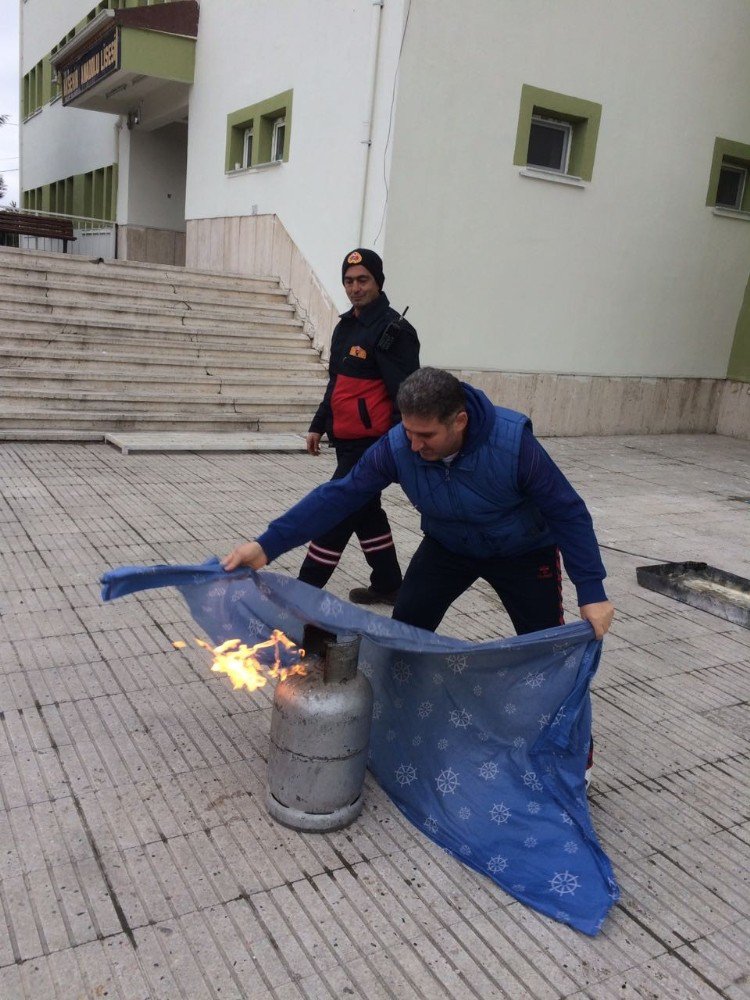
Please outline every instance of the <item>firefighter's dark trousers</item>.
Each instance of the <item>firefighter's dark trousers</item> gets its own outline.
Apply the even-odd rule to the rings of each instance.
[[[370,585],[375,592],[386,594],[395,591],[401,586],[402,575],[398,562],[389,522],[383,509],[378,495],[326,533],[314,538],[310,543],[298,577],[302,581],[320,588],[324,587],[333,573],[352,534],[356,534],[366,559],[371,569]],[[347,474],[372,443],[371,439],[336,443],[337,466],[332,479],[342,478]]]

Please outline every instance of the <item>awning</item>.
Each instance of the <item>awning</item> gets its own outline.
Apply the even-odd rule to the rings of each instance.
[[[149,102],[171,110],[187,103],[188,89],[194,79],[194,53],[198,27],[199,8],[196,0],[176,0],[172,2],[147,7],[103,11],[51,58],[53,69],[60,75],[63,105],[115,114],[132,114]]]

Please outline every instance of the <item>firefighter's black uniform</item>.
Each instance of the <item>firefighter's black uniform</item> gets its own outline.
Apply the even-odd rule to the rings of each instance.
[[[378,298],[362,308],[358,317],[352,309],[342,315],[332,335],[328,387],[309,429],[312,433],[326,434],[336,450],[337,464],[333,479],[345,476],[371,444],[389,430],[400,418],[394,401],[401,382],[419,367],[419,340],[415,329],[392,308],[386,295],[381,291]],[[402,578],[389,523],[378,496],[334,528],[311,542],[298,579],[318,587],[324,587],[338,564],[342,553],[352,534],[356,534],[371,570],[370,583],[373,592],[388,594],[399,589]]]

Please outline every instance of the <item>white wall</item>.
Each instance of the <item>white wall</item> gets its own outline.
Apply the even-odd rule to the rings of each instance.
[[[370,107],[369,68],[372,35],[377,11],[369,0],[287,0],[282,5],[274,0],[214,0],[201,6],[194,89],[191,96],[186,207],[187,219],[276,213],[324,285],[342,308],[347,304],[341,288],[340,265],[346,251],[359,244],[366,147],[362,141]],[[234,176],[225,175],[226,116],[291,88],[294,92],[289,161],[280,166]],[[403,16],[403,0],[387,0],[383,9],[378,83],[363,243],[371,246],[382,217],[384,145]]]
[[[467,0],[463,3],[414,0],[404,49],[397,107],[386,251],[392,298],[409,303],[424,344],[423,361],[459,368],[614,375],[724,376],[750,261],[750,222],[715,217],[705,203],[715,136],[750,142],[750,5],[741,0],[707,4],[702,0],[632,0],[622,4],[595,0]],[[521,88],[524,83],[603,104],[593,179],[585,190],[523,178],[513,161]]]
[[[29,189],[117,162],[115,126],[118,119],[114,116],[72,108],[64,108],[61,100],[46,106],[19,128],[22,189]],[[21,5],[21,78],[60,41],[76,23],[84,18],[95,4],[95,0],[29,0]]]
[[[117,148],[120,120],[117,116],[71,108],[64,108],[60,100],[51,105],[47,105],[36,115],[21,126],[23,166],[23,188],[28,189],[118,162]]]
[[[22,29],[22,58],[21,77],[25,74],[69,32],[73,26],[83,19],[96,4],[96,0],[27,0],[21,1]]]
[[[117,210],[119,223],[183,231],[185,227],[185,186],[187,143],[187,127],[176,123],[151,132],[142,131],[137,128],[129,133],[129,150],[126,169],[124,156],[121,171],[124,177],[127,171],[127,203]]]

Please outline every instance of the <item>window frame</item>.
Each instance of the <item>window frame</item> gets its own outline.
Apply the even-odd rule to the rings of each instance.
[[[245,128],[243,138],[243,153],[241,162],[243,168],[248,168],[252,166],[252,158],[254,134],[254,127],[252,123],[249,127]]]
[[[719,185],[717,185],[717,196],[716,207],[733,210],[740,211],[742,206],[747,182],[748,172],[748,167],[726,162],[722,162],[719,174]],[[718,201],[718,188],[721,183],[721,175],[725,172],[735,173],[740,175],[740,182],[735,202],[731,205],[725,202]]]
[[[273,123],[271,141],[271,162],[276,162],[283,161],[285,135],[286,131],[286,116],[284,115],[275,119]],[[281,144],[281,148],[279,151],[279,140],[278,142],[279,132],[283,129],[284,131]]]
[[[529,141],[531,145],[531,133],[535,124],[562,132],[564,137],[561,159],[561,166],[557,167],[534,163],[528,160],[528,149],[527,153],[527,165],[539,169],[548,170],[567,175],[569,174],[570,149],[572,144],[573,128],[570,122],[536,114],[532,114],[530,128]]]

